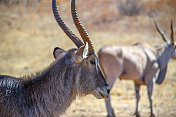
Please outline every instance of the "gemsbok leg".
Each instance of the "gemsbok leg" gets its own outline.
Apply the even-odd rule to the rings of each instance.
[[[152,80],[151,82],[147,84],[148,96],[150,105],[151,113],[150,117],[155,117],[154,113],[153,112],[153,104],[152,103],[153,99],[152,95],[153,91],[153,87],[154,85]]]
[[[140,85],[138,85],[138,84],[134,82],[136,95],[136,108],[135,113],[136,117],[140,117],[140,115],[138,109],[139,102],[140,98]]]
[[[114,111],[112,107],[110,102],[111,100],[110,94],[109,97],[105,99],[106,107],[108,113],[107,117],[115,117]]]
[[[109,95],[109,97],[105,99],[106,107],[108,113],[107,117],[115,117],[115,114],[111,104],[111,95]],[[110,74],[112,75],[108,77],[107,75],[108,78],[107,78],[106,82],[109,84],[110,88],[112,88],[117,78],[118,77],[113,76],[113,74]]]

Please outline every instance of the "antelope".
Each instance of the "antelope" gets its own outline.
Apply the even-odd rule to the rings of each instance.
[[[93,46],[91,41],[86,31],[83,26],[79,20],[75,6],[75,0],[72,0],[71,5],[72,17],[77,28],[84,42],[84,45],[82,42],[65,24],[58,13],[56,4],[56,0],[52,0],[52,8],[54,16],[58,24],[61,28],[77,47],[66,51],[58,47],[54,48],[53,54],[55,59],[53,63],[49,67],[42,71],[34,74],[25,76],[18,78],[12,76],[4,75],[0,75],[0,116],[3,117],[57,117],[64,113],[69,106],[71,105],[72,101],[76,99],[76,96],[84,96],[90,94],[94,95],[97,99],[107,98],[109,94],[110,89],[106,82],[98,64],[98,59],[95,54]]]
[[[168,39],[164,33],[159,27],[156,22],[154,22],[157,30],[162,37],[162,38],[165,42],[166,43],[162,45],[152,46],[146,43],[137,43],[130,46],[105,46],[100,49],[98,53],[98,55],[100,66],[105,75],[106,80],[111,89],[112,88],[115,82],[118,77],[121,79],[126,80],[130,80],[134,81],[135,90],[136,94],[136,107],[135,114],[137,117],[141,117],[138,111],[138,106],[140,98],[140,93],[139,95],[140,87],[141,85],[145,85],[147,86],[148,96],[150,104],[151,117],[155,117],[153,110],[152,99],[152,95],[154,84],[160,84],[164,81],[167,69],[168,63],[171,58],[176,58],[176,44],[174,41],[174,33],[172,24],[172,20],[171,22],[171,41],[169,40]],[[111,105],[110,99],[110,95],[109,98],[105,99],[106,107],[108,113],[107,117],[113,117],[115,116],[114,111]]]

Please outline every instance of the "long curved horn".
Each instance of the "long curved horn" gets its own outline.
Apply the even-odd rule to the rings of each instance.
[[[54,16],[58,24],[61,28],[66,34],[74,43],[79,49],[82,45],[84,45],[80,39],[74,34],[72,32],[65,24],[61,18],[58,12],[56,4],[56,0],[52,0],[52,8]]]
[[[94,51],[92,43],[88,34],[86,30],[80,21],[78,16],[77,13],[75,5],[76,6],[75,0],[72,0],[71,3],[71,7],[72,17],[77,28],[85,44],[87,43],[85,42],[88,42],[89,48],[89,54],[95,53],[94,52]]]
[[[171,19],[171,41],[174,46],[175,41],[174,43],[174,34],[173,27],[173,23]]]
[[[165,42],[169,42],[169,41],[166,36],[164,32],[160,29],[155,20],[154,22],[155,26],[157,30],[160,34]]]

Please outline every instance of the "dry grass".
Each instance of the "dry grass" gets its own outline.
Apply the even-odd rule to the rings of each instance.
[[[22,75],[29,74],[47,67],[54,59],[52,53],[54,47],[58,46],[66,50],[75,47],[71,41],[66,36],[63,32],[57,25],[52,14],[51,7],[51,2],[43,0],[42,4],[38,4],[33,7],[29,5],[27,8],[20,5],[16,6],[8,6],[0,5],[0,74],[14,75],[14,76],[18,77]],[[169,27],[170,19],[176,20],[175,9],[167,1],[164,6],[160,3],[159,9],[156,3],[150,11],[146,3],[143,12],[137,15],[130,16],[126,16],[120,13],[116,7],[117,0],[107,1],[109,0],[102,1],[86,0],[84,4],[83,0],[78,0],[78,11],[82,21],[88,29],[91,38],[95,46],[95,50],[97,51],[104,45],[128,45],[137,42],[147,42],[151,44],[160,44],[164,42],[154,28],[153,23],[153,18],[157,20],[162,29],[169,35],[170,33]],[[156,114],[160,117],[176,117],[176,67],[176,61],[170,60],[166,81],[160,86],[156,85],[154,92],[154,107]],[[112,102],[116,115],[123,117],[132,116],[135,106],[135,99],[133,83],[130,81],[120,81],[118,80],[112,90]],[[98,100],[91,96],[85,96],[77,99],[66,113],[64,116],[68,117],[101,117],[106,115],[104,100]],[[74,32],[78,35],[71,19],[69,11],[70,6],[68,3],[61,0],[59,7],[62,13],[61,14],[66,21],[65,21]],[[142,87],[140,106],[141,115],[145,116],[149,115],[149,106],[147,96],[146,87]],[[154,4],[151,0],[148,4]],[[176,27],[176,22],[174,22],[174,27]]]

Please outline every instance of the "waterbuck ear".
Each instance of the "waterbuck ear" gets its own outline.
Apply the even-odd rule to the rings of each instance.
[[[82,54],[83,59],[88,57],[89,51],[89,46],[87,42],[86,43],[85,47],[84,45],[83,56]]]
[[[58,47],[55,47],[53,53],[54,58],[57,60],[64,56],[66,53],[66,51]]]

